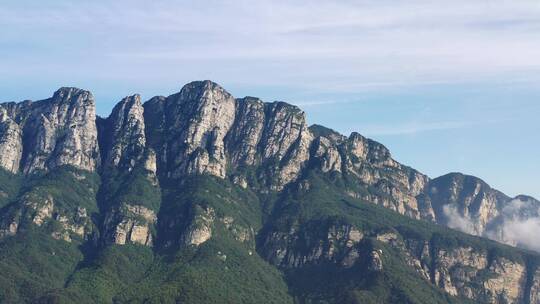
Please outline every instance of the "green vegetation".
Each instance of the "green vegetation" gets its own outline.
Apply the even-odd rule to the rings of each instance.
[[[13,200],[14,200],[19,192],[21,186],[22,178],[20,175],[15,175],[1,168],[0,169],[0,209],[8,204]]]
[[[461,233],[430,223],[411,219],[379,206],[350,197],[346,192],[351,189],[369,192],[351,177],[313,171],[280,193],[271,192],[263,194],[244,189],[228,181],[199,174],[182,180],[161,180],[161,188],[152,185],[145,172],[136,170],[126,175],[109,171],[101,184],[98,176],[66,167],[41,175],[36,175],[26,179],[0,171],[0,191],[7,194],[3,210],[19,210],[22,198],[31,195],[37,199],[51,195],[59,209],[69,211],[81,205],[94,215],[93,222],[98,228],[107,209],[122,202],[136,203],[160,212],[153,247],[131,244],[119,245],[98,243],[100,231],[96,230],[86,237],[68,242],[51,238],[51,227],[23,224],[17,234],[0,240],[0,302],[89,303],[469,303],[463,299],[452,297],[424,279],[408,264],[399,248],[377,240],[376,236],[383,232],[392,232],[408,242],[428,243],[434,248],[450,248],[458,246],[469,246],[488,253],[491,259],[502,256],[536,267],[540,264],[538,255]],[[352,225],[363,232],[366,237],[356,245],[360,255],[357,263],[346,269],[327,259],[297,267],[276,267],[265,261],[264,243],[271,233],[280,232],[288,235],[293,227],[300,237],[298,242],[289,244],[292,250],[307,254],[310,244],[326,238],[330,226]],[[198,247],[182,244],[183,232],[200,223],[210,213],[212,218],[212,237]],[[382,271],[371,270],[369,254],[374,251],[381,252]]]
[[[122,203],[122,202],[134,205],[141,205],[157,212],[161,203],[161,196],[159,188],[153,185],[147,177],[148,174],[144,168],[136,167],[133,171],[126,173],[121,173],[116,170],[110,169],[102,175],[103,182],[100,189],[99,198],[100,204],[102,208],[106,209],[111,206]]]
[[[422,243],[428,242],[433,246],[432,250],[461,246],[475,248],[489,253],[490,258],[505,257],[518,262],[523,262],[524,251],[480,238],[471,236],[440,226],[406,217],[382,207],[352,198],[346,195],[344,190],[349,188],[348,181],[332,175],[326,175],[312,172],[306,179],[309,185],[308,190],[291,187],[275,206],[273,218],[267,225],[273,226],[268,230],[288,232],[293,227],[306,227],[311,236],[325,235],[328,226],[335,224],[351,224],[363,231],[367,237],[361,245],[360,252],[370,252],[373,248],[382,249],[384,269],[382,273],[370,272],[366,265],[360,264],[348,269],[339,268],[330,263],[321,265],[301,267],[287,270],[287,281],[296,300],[300,303],[467,303],[466,299],[458,299],[450,296],[432,285],[426,283],[412,267],[408,266],[399,249],[379,242],[369,237],[381,232],[394,232],[404,239],[417,241]]]
[[[158,243],[154,252],[148,247],[136,245],[110,246],[101,251],[95,259],[77,271],[69,281],[65,290],[55,295],[57,300],[69,302],[77,298],[88,299],[89,303],[110,303],[114,302],[149,303],[292,303],[282,273],[261,259],[256,253],[252,243],[237,241],[227,227],[217,221],[212,238],[199,247],[181,247],[177,243],[171,248],[164,245],[178,240],[181,230],[200,209],[213,208],[216,218],[233,217],[236,225],[248,227],[260,227],[260,214],[256,196],[225,181],[205,176],[195,176],[183,181],[169,181],[163,190],[165,203],[160,216],[166,224],[171,214],[179,222],[177,227],[160,227]]]
[[[55,240],[49,236],[35,229],[22,232],[13,237],[6,238],[0,242],[0,277],[0,303],[34,303],[40,298],[57,289],[62,289],[66,280],[73,272],[79,262],[84,259],[79,247],[74,244],[59,240]]]
[[[100,186],[99,175],[90,173],[69,166],[65,166],[43,175],[37,174],[30,177],[24,184],[21,189],[22,194],[33,196],[37,199],[51,196],[54,200],[55,207],[60,209],[71,210],[76,210],[78,206],[85,208],[89,214],[97,212],[96,195]]]

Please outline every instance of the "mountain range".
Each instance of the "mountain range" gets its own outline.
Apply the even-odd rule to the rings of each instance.
[[[194,81],[169,97],[157,96],[143,103],[139,94],[122,99],[107,118],[97,116],[93,94],[77,88],[60,88],[50,99],[0,103],[0,299],[2,303],[466,303],[540,303],[540,243],[536,234],[540,225],[540,201],[524,195],[511,198],[476,177],[454,172],[434,179],[394,160],[386,146],[356,133],[346,136],[320,125],[308,125],[303,110],[284,102],[266,103],[255,97],[236,98],[212,81]]]

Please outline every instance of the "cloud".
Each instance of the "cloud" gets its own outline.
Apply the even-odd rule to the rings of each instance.
[[[459,121],[416,121],[400,123],[396,124],[394,123],[378,124],[358,126],[357,129],[367,136],[383,136],[406,135],[412,135],[425,132],[464,129],[479,126],[483,126],[511,121],[513,118],[505,118],[503,119],[465,120]]]
[[[519,219],[505,221],[502,228],[502,238],[493,238],[496,240],[501,241],[508,244],[514,244],[521,247],[540,252],[540,244],[539,240],[540,226],[540,217],[535,217],[527,219],[523,220],[517,220]]]
[[[370,136],[393,135],[406,135],[415,134],[423,132],[446,130],[458,129],[465,128],[477,124],[477,122],[459,121],[447,121],[445,122],[428,122],[408,123],[397,125],[378,125],[367,126],[362,129],[362,132]]]
[[[446,218],[448,227],[470,234],[474,235],[478,235],[478,231],[474,222],[474,221],[461,215],[455,206],[449,205],[444,205],[443,208],[443,212]]]
[[[540,252],[540,243],[539,239],[540,229],[540,202],[530,198],[517,198],[508,202],[502,210],[500,215],[492,220],[486,225],[486,229],[482,231],[477,220],[462,215],[454,205],[447,205],[443,206],[443,211],[447,221],[447,226],[454,229],[470,234],[483,236],[499,242]]]
[[[289,83],[307,84],[315,90],[331,87],[336,91],[361,89],[366,86],[373,87],[413,86],[434,83],[451,83],[495,77],[511,82],[516,77],[508,77],[509,72],[536,75],[540,67],[538,30],[540,7],[536,1],[405,1],[344,1],[336,2],[303,0],[295,1],[181,1],[81,1],[75,5],[68,1],[41,3],[26,0],[9,3],[0,7],[0,45],[26,45],[16,51],[1,47],[0,54],[10,59],[0,62],[1,70],[18,72],[3,77],[27,79],[30,74],[73,77],[71,65],[76,63],[81,73],[74,76],[81,78],[86,74],[106,77],[113,81],[122,81],[128,75],[138,75],[145,82],[159,82],[164,78],[177,77],[178,73],[209,78],[226,77],[229,82],[274,85]]]
[[[506,204],[502,211],[500,216],[494,220],[495,223],[485,232],[485,236],[504,243],[533,250],[540,252],[540,244],[539,240],[540,228],[540,202],[530,198],[517,198]]]

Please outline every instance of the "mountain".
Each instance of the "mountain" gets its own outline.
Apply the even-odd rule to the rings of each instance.
[[[90,92],[74,88],[60,88],[49,100],[0,103],[0,273],[0,300],[6,303],[453,303],[540,303],[540,256],[533,232],[540,216],[540,202],[524,195],[512,199],[475,177],[454,173],[433,179],[394,160],[386,147],[355,132],[346,136],[320,125],[308,126],[303,110],[283,102],[266,103],[253,96],[237,99],[212,81],[195,81],[169,97],[157,96],[143,103],[139,95],[128,96],[117,104],[108,118],[96,117],[94,98]]]
[[[511,198],[497,190],[493,189],[481,179],[457,173],[453,173],[431,180],[426,189],[424,200],[433,206],[437,223],[471,234],[490,238],[500,242],[533,250],[540,251],[540,247],[537,243],[534,234],[540,227],[540,201],[529,196],[521,195]]]

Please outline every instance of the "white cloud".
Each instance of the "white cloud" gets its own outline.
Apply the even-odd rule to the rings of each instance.
[[[540,202],[528,198],[522,199],[518,198],[508,202],[502,211],[500,216],[495,221],[496,224],[491,226],[485,233],[486,236],[495,240],[512,245],[515,245],[540,252]]]
[[[506,204],[499,216],[493,219],[486,225],[486,229],[482,231],[478,224],[478,221],[464,216],[452,205],[447,205],[443,206],[443,211],[446,218],[448,227],[470,234],[483,236],[499,242],[540,252],[540,203],[532,199],[513,199]]]
[[[511,220],[505,221],[503,226],[501,229],[503,232],[502,239],[494,239],[510,244],[515,244],[518,246],[533,250],[540,252],[540,217],[536,217],[523,220]]]
[[[454,121],[417,121],[394,123],[389,122],[382,124],[371,124],[356,126],[356,130],[368,136],[380,136],[403,135],[412,135],[425,132],[436,131],[462,129],[500,123],[513,120],[510,118],[506,118],[504,119],[485,119]]]
[[[160,77],[170,78],[180,73],[227,78],[228,82],[273,85],[295,82],[317,88],[331,87],[335,90],[355,90],[367,85],[385,87],[448,83],[497,77],[506,81],[513,81],[507,73],[535,74],[540,68],[540,58],[537,54],[540,44],[537,33],[540,26],[540,6],[537,1],[389,1],[343,1],[339,2],[317,1],[169,1],[125,1],[55,2],[19,1],[5,5],[0,10],[0,45],[13,45],[24,42],[31,45],[9,53],[10,60],[0,62],[4,70],[24,69],[21,74],[49,72],[65,76],[73,71],[63,65],[76,62],[82,70],[120,80],[135,73],[146,81],[161,81]],[[32,61],[32,69],[25,69],[22,62]]]
[[[443,212],[446,218],[448,227],[470,234],[474,235],[478,235],[478,231],[474,221],[461,215],[455,206],[451,205],[444,205],[443,208]]]
[[[426,122],[408,123],[396,125],[378,125],[366,126],[362,128],[362,132],[370,136],[393,135],[398,135],[415,134],[423,132],[432,131],[448,130],[455,129],[460,129],[477,124],[477,122],[457,121],[447,121],[445,122]]]

